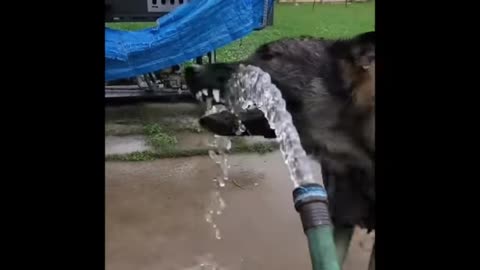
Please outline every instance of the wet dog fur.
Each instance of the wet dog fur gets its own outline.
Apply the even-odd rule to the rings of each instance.
[[[203,89],[219,89],[222,96],[227,92],[226,84],[239,64],[254,65],[269,73],[273,82],[281,91],[293,120],[294,124],[300,135],[302,145],[306,152],[321,164],[326,188],[328,193],[330,213],[335,226],[351,227],[356,225],[371,230],[375,229],[375,40],[375,32],[367,32],[346,40],[330,40],[310,37],[288,38],[264,44],[247,60],[236,63],[219,63],[187,68],[185,74],[187,83],[192,92],[196,94]],[[234,116],[225,112],[204,117],[200,121],[202,126],[220,135],[235,135],[237,122]],[[247,129],[248,135],[260,135],[271,138],[276,136],[259,110],[253,110],[240,115]]]

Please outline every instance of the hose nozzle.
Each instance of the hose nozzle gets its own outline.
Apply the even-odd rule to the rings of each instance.
[[[315,183],[310,184],[306,184],[298,187],[293,191],[293,196],[295,208],[299,213],[301,217],[303,228],[305,232],[309,229],[314,227],[321,226],[330,226],[332,225],[328,209],[327,193],[323,186]]]

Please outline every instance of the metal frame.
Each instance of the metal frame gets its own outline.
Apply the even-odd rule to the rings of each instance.
[[[175,8],[191,1],[192,0],[105,0],[105,22],[154,22],[160,17],[167,14]]]
[[[143,74],[135,78],[136,85],[132,80],[132,84],[106,85],[105,88],[105,96],[107,99],[118,98],[148,98],[146,97],[155,98],[177,95],[184,96],[191,96],[191,95],[185,84],[180,81],[180,84],[178,88],[165,87],[164,81],[162,81],[153,73]],[[216,50],[211,52],[207,53],[207,63],[216,63]],[[196,64],[204,64],[204,56],[195,58]]]

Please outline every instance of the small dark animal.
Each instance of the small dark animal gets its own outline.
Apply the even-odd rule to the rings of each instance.
[[[300,136],[303,148],[321,164],[328,195],[331,217],[336,227],[352,227],[356,225],[371,230],[375,230],[375,62],[375,32],[367,32],[346,40],[330,40],[307,37],[283,39],[263,45],[247,60],[236,63],[221,63],[186,68],[185,72],[186,80],[192,92],[196,94],[203,89],[220,89],[221,96],[225,94],[227,82],[240,64],[256,66],[269,73],[273,82],[281,91]],[[238,121],[234,116],[225,112],[204,117],[200,121],[202,126],[220,135],[233,135]],[[239,115],[247,129],[248,135],[261,135],[267,137],[275,137],[266,120],[258,109]]]

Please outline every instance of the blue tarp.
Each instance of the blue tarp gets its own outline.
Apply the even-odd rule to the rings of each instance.
[[[264,7],[265,1],[269,2],[269,10],[273,5],[273,0],[192,0],[189,4],[180,6],[170,13],[157,20],[157,26],[139,31],[124,31],[105,28],[105,80],[111,80],[132,77],[170,67],[176,65],[205,54],[210,51],[226,45],[251,33],[254,29],[262,27],[265,13]]]

